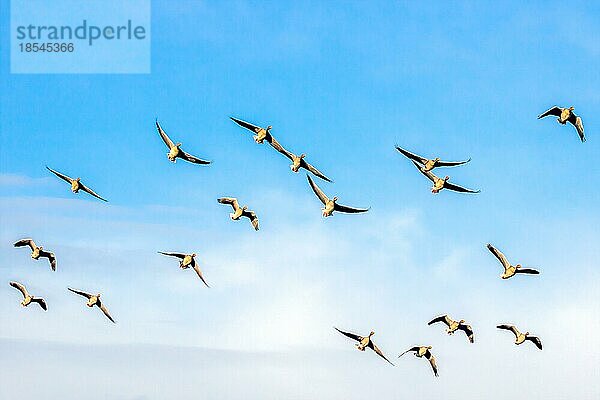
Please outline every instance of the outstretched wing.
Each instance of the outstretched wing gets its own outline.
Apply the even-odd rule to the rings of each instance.
[[[48,258],[52,271],[56,271],[57,262],[54,253],[43,250],[41,250],[40,253],[40,257],[43,257]]]
[[[85,297],[89,299],[92,295],[88,293],[78,290],[70,288],[68,288],[68,290],[81,296]]]
[[[106,307],[102,302],[99,307],[104,314],[111,322],[116,323],[109,313],[108,309]]]
[[[457,161],[451,161],[453,162],[447,161],[438,161],[436,164],[436,166],[445,167],[449,167],[461,165],[465,164],[471,161],[471,158],[467,159],[469,160]]]
[[[517,337],[518,337],[520,333],[517,328],[513,325],[509,325],[504,324],[496,326],[499,329],[508,330],[512,332]]]
[[[107,202],[109,201],[103,198],[92,190],[80,182],[79,185],[82,190],[95,197],[105,202]]]
[[[178,156],[183,159],[189,162],[202,165],[206,165],[211,163],[211,161],[201,159],[194,156],[180,149]]]
[[[162,254],[168,256],[176,257],[181,259],[185,258],[186,254],[182,253],[170,252],[164,252],[158,251],[159,254]]]
[[[446,181],[444,185],[444,188],[450,190],[458,192],[469,193],[479,193],[480,191],[481,190],[476,190],[465,188],[455,184]]]
[[[242,214],[243,217],[249,218],[255,230],[258,231],[259,229],[259,221],[257,216],[255,212],[250,210],[245,210]]]
[[[584,133],[584,129],[581,117],[578,116],[571,112],[568,120],[576,129],[580,138],[581,142],[585,142],[586,141]]]
[[[28,296],[28,293],[24,285],[14,281],[10,281],[12,282],[9,282],[9,285],[19,290],[22,294],[24,298]]]
[[[237,199],[235,198],[223,197],[225,198],[220,198],[216,200],[221,204],[227,204],[231,205],[235,212],[239,207],[239,204]]]
[[[71,184],[73,181],[73,179],[65,175],[46,166],[47,169],[58,177]]]
[[[419,163],[424,164],[429,160],[425,158],[415,154],[403,149],[396,145],[395,148],[402,154],[410,159]]]
[[[431,325],[438,322],[443,322],[448,326],[450,326],[450,322],[451,323],[447,315],[441,315],[443,316],[439,316],[431,320],[428,324],[429,325]]]
[[[421,167],[417,162],[413,161],[412,161],[415,166],[419,171],[420,172],[427,177],[430,181],[435,183],[436,179],[438,179],[432,172],[428,171],[423,171]]]
[[[232,117],[230,117],[230,119],[242,127],[251,131],[254,133],[258,133],[262,128],[242,120]]]
[[[558,106],[554,106],[549,109],[541,114],[536,118],[540,119],[551,115],[554,116],[560,116],[562,111]]]
[[[14,243],[14,247],[21,247],[28,246],[30,247],[32,251],[37,247],[33,239],[29,238],[24,238],[26,239],[22,239]]]
[[[157,119],[155,122],[157,130],[163,141],[170,150],[175,145],[173,142],[162,128],[158,122]]]
[[[369,208],[365,209],[366,208],[356,208],[335,203],[334,208],[335,211],[345,213],[361,213],[369,211]]]
[[[464,324],[459,324],[458,329],[464,331],[467,336],[470,342],[470,343],[474,343],[474,334],[472,329],[470,325]]]
[[[301,162],[300,166],[304,168],[309,171],[316,176],[328,182],[333,182],[316,168],[314,166],[302,159]]]
[[[411,352],[415,352],[419,350],[419,346],[415,346],[405,351],[398,356],[398,358],[402,357],[405,354]]]
[[[32,302],[38,303],[43,310],[46,311],[47,311],[47,305],[44,299],[42,298],[35,298],[35,296],[32,300]]]
[[[525,340],[528,340],[532,342],[541,350],[542,350],[542,343],[539,337],[535,336],[527,336]]]
[[[436,363],[435,357],[429,353],[430,357],[428,357],[428,360],[430,364],[435,376],[438,377],[438,371]]]
[[[271,137],[271,139],[269,142],[273,148],[282,154],[290,160],[293,160],[294,155],[283,147],[275,138]]]
[[[333,328],[336,330],[347,337],[359,342],[363,339],[363,337],[352,333],[343,331],[335,327]]]
[[[394,365],[382,352],[373,342],[374,341],[370,340],[368,346],[369,347],[377,354],[393,366]]]
[[[326,204],[329,200],[329,199],[325,194],[314,182],[311,177],[307,174],[307,178],[310,185],[313,191],[323,204]]]
[[[194,260],[192,267],[198,276],[206,286],[207,287],[211,288],[210,287],[205,280],[199,267],[197,263]]]
[[[500,251],[492,245],[488,243],[487,247],[492,254],[500,261],[505,270],[509,268],[510,267],[510,263],[509,262],[502,252]]]

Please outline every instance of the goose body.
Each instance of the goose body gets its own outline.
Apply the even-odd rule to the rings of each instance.
[[[420,168],[422,172],[428,172],[438,167],[450,167],[462,165],[468,163],[471,159],[466,160],[462,161],[443,161],[438,157],[431,159],[426,158],[410,152],[397,146],[395,146],[398,151],[405,156],[410,159],[420,164]]]
[[[247,206],[240,207],[238,200],[236,198],[228,197],[224,197],[216,200],[221,204],[229,204],[233,209],[233,213],[230,213],[230,218],[235,221],[236,221],[243,217],[248,218],[256,231],[260,230],[259,229],[259,221],[255,211],[249,210]]]
[[[114,319],[113,319],[108,310],[101,300],[101,293],[93,294],[89,293],[79,290],[68,288],[68,290],[83,297],[88,298],[86,303],[87,307],[91,308],[95,306],[99,308],[108,319],[113,323],[115,323]]]
[[[518,274],[531,274],[535,275],[539,274],[539,271],[534,269],[528,268],[523,268],[520,264],[512,265],[503,253],[492,245],[488,243],[487,246],[488,250],[499,260],[502,265],[504,269],[503,273],[501,275],[501,279],[508,279]]]
[[[498,329],[507,330],[512,331],[515,336],[515,345],[521,345],[526,341],[530,341],[535,344],[538,349],[542,351],[542,343],[539,337],[530,335],[529,332],[522,333],[513,325],[502,324],[497,326]]]
[[[447,315],[444,315],[437,317],[430,321],[427,325],[431,325],[435,323],[441,322],[445,323],[447,327],[446,331],[448,335],[451,335],[458,330],[460,330],[464,332],[471,343],[475,342],[474,341],[474,336],[473,331],[470,325],[465,324],[465,320],[454,320]]]
[[[302,167],[314,175],[328,182],[332,181],[320,171],[311,164],[305,160],[306,154],[304,153],[297,155],[287,150],[274,138],[272,138],[271,143],[272,147],[289,159],[292,163],[290,166],[291,171],[297,174]]]
[[[81,190],[105,202],[109,200],[103,198],[91,189],[82,183],[79,177],[74,179],[66,175],[52,169],[47,166],[46,167],[49,171],[61,179],[70,184],[72,192],[76,194]]]
[[[549,116],[557,116],[557,122],[564,125],[568,122],[574,126],[582,143],[586,141],[582,119],[574,113],[574,107],[563,108],[563,107],[554,106],[549,109],[543,113],[538,116],[538,120],[539,119]]]
[[[57,262],[54,253],[44,250],[42,246],[37,246],[35,242],[30,237],[25,239],[21,239],[14,243],[14,247],[22,247],[26,246],[30,247],[31,251],[31,258],[37,261],[40,257],[47,258],[50,264],[52,271],[56,271]]]
[[[368,336],[362,336],[352,333],[344,331],[334,327],[335,330],[347,337],[357,342],[355,345],[359,351],[365,351],[366,347],[372,350],[378,355],[392,365],[394,364],[386,358],[382,351],[375,345],[371,338],[374,334],[374,331],[371,331]]]
[[[351,213],[363,213],[368,211],[369,209],[360,208],[356,208],[343,205],[337,203],[338,197],[329,198],[314,182],[311,177],[307,173],[307,178],[310,186],[315,194],[323,204],[322,213],[323,217],[327,217],[331,216],[334,212]]]
[[[12,281],[8,284],[21,292],[23,299],[20,303],[22,307],[28,307],[31,303],[35,303],[39,305],[44,311],[47,311],[47,305],[44,299],[40,297],[37,297],[30,295],[25,286],[17,282]]]
[[[205,285],[205,286],[210,287],[206,281],[198,264],[195,259],[196,253],[189,254],[172,252],[163,252],[159,251],[158,253],[168,256],[175,257],[179,259],[179,265],[181,269],[187,269],[191,267],[195,272],[200,279]]]
[[[474,190],[465,188],[455,184],[449,182],[449,176],[445,176],[444,178],[440,178],[435,175],[429,171],[425,171],[416,161],[412,160],[413,163],[417,169],[433,183],[433,186],[431,190],[432,194],[438,194],[441,190],[446,189],[457,192],[468,193],[479,193],[481,190]]]
[[[435,357],[431,353],[432,346],[415,346],[398,355],[398,358],[402,357],[405,354],[411,352],[418,358],[426,358],[429,362],[435,377],[439,376],[438,375],[438,370]]]
[[[172,162],[175,163],[178,157],[191,163],[205,165],[212,163],[210,161],[204,160],[196,157],[188,153],[181,149],[182,142],[174,143],[162,128],[157,119],[155,122],[156,128],[160,136],[165,144],[169,150],[167,154],[167,158]]]

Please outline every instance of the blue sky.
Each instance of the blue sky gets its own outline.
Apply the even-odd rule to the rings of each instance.
[[[411,3],[233,2],[223,3],[152,1],[152,73],[136,75],[13,75],[8,58],[8,4],[2,3],[0,82],[0,275],[5,282],[16,278],[49,302],[49,312],[18,307],[19,294],[6,284],[0,285],[0,398],[21,393],[22,398],[157,399],[168,397],[221,399],[336,398],[497,398],[533,393],[540,397],[591,399],[600,396],[596,361],[600,355],[598,278],[600,201],[598,156],[600,124],[594,112],[600,108],[600,5],[589,2],[492,5],[472,2],[416,4]],[[336,215],[325,220],[303,174],[292,174],[288,161],[267,145],[255,145],[250,134],[230,122],[229,115],[273,127],[272,134],[291,151],[308,153],[307,159],[335,181],[332,185],[318,182],[328,195],[338,195],[342,204],[372,207],[366,215]],[[483,190],[480,195],[430,194],[430,183],[394,149],[395,143],[425,156],[472,160],[468,165],[439,172],[458,184]],[[401,358],[394,369],[372,354],[356,352],[351,342],[331,330],[333,325],[360,333],[375,329],[374,341],[392,358],[414,344],[432,344],[441,371],[436,381],[423,360]],[[189,153],[215,161],[207,167],[166,160],[166,149],[154,129],[154,117]],[[499,280],[500,267],[484,246],[491,241],[512,260],[541,269],[541,276]],[[583,119],[588,141],[582,145],[573,128],[535,117],[554,104],[573,107]],[[475,330],[476,344],[445,335],[442,327],[427,327],[428,319],[443,313],[468,320]],[[229,209],[216,203],[220,196],[235,196],[258,213],[262,229],[256,234],[247,223],[228,220]],[[178,270],[176,261],[155,254],[158,250],[196,252],[211,289],[204,288],[191,272]],[[117,323],[114,327],[65,290],[67,286],[101,292]],[[56,253],[59,265],[56,274],[11,243],[28,235]],[[46,165],[81,179],[111,202],[105,205],[84,194],[75,195],[44,169]],[[507,321],[540,336],[546,348],[514,347],[510,335],[493,327]],[[506,371],[518,372],[510,386],[501,381]],[[29,367],[43,375],[23,373]]]

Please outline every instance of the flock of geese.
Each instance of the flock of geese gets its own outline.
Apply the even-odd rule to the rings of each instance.
[[[428,159],[396,146],[397,151],[412,161],[419,172],[432,182],[431,192],[435,194],[445,189],[463,193],[479,193],[479,190],[468,189],[450,182],[448,175],[441,179],[432,172],[435,168],[460,166],[468,163],[471,159],[460,161],[442,161],[439,157]],[[291,161],[290,170],[295,173],[302,169],[326,182],[333,181],[306,160],[306,154],[297,155],[283,147],[271,134],[272,126],[260,127],[234,117],[229,118],[239,126],[252,132],[256,143],[261,144],[266,140],[274,149]],[[332,216],[334,212],[354,214],[367,212],[370,208],[359,208],[338,204],[338,196],[328,197],[307,172],[308,184],[323,206],[322,211],[323,218]],[[207,165],[212,162],[192,155],[181,148],[182,142],[173,142],[163,129],[157,119],[155,123],[157,131],[168,149],[167,159],[175,164],[178,158],[194,164]],[[538,120],[547,116],[556,116],[559,123],[564,125],[568,122],[574,126],[581,141],[585,141],[583,124],[581,118],[573,113],[574,107],[564,108],[554,106],[538,116]],[[218,203],[232,206],[233,212],[229,215],[234,222],[247,217],[255,231],[259,231],[259,220],[256,213],[249,209],[247,205],[241,206],[237,198],[231,197],[222,197],[217,199]],[[487,243],[487,248],[498,260],[503,268],[502,279],[509,279],[518,274],[540,274],[537,270],[511,264],[503,253],[492,245]],[[464,333],[470,343],[474,343],[474,332],[471,326],[463,320],[455,320],[447,315],[441,315],[431,320],[428,324],[445,323],[448,336],[460,331]],[[14,247],[29,247],[31,251],[31,259],[38,260],[43,257],[48,260],[51,270],[57,271],[57,259],[53,253],[36,244],[32,238],[23,238],[14,243]],[[180,269],[193,269],[198,277],[206,287],[210,287],[205,278],[197,262],[195,253],[165,252],[159,250],[158,254],[178,258]],[[394,365],[375,344],[371,337],[376,333],[372,330],[368,336],[362,336],[333,327],[336,331],[357,342],[356,346],[359,351],[364,351],[369,348],[389,363]],[[69,184],[72,192],[77,194],[81,190],[104,202],[108,201],[82,183],[80,177],[72,178],[47,166],[46,167],[51,173]],[[116,323],[102,300],[100,293],[91,293],[68,287],[68,291],[86,298],[88,308],[98,307],[111,322]],[[36,302],[45,312],[49,308],[44,298],[31,295],[24,284],[12,280],[9,285],[20,291],[23,298],[20,304],[24,307]],[[425,358],[429,363],[435,376],[438,376],[438,368],[430,346],[418,345],[410,348],[399,355],[400,357],[407,353],[412,353],[418,358]],[[516,346],[530,340],[541,351],[542,345],[540,338],[520,331],[513,325],[501,324],[496,328],[510,331],[514,334]]]

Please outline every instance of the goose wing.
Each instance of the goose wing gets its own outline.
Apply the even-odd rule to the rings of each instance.
[[[347,213],[363,213],[369,211],[370,208],[356,208],[335,203],[334,206],[334,210],[338,212]]]
[[[420,347],[418,346],[413,346],[413,347],[405,351],[398,356],[398,358],[402,357],[405,354],[410,352],[414,352],[418,351]]]
[[[509,262],[502,252],[500,251],[492,245],[488,243],[487,247],[492,254],[500,261],[505,270],[509,268],[510,267],[510,263]]]
[[[155,122],[157,130],[163,141],[169,149],[170,149],[175,146],[174,142],[173,142],[162,128],[158,122],[157,119]]]
[[[443,316],[439,316],[431,320],[428,324],[429,325],[431,325],[438,322],[443,322],[448,326],[450,326],[451,322],[451,321],[447,315],[441,315]]]
[[[21,247],[28,246],[30,247],[32,251],[37,247],[33,239],[29,238],[25,238],[25,239],[18,240],[18,241],[14,243],[14,247]]]
[[[383,353],[373,342],[374,341],[370,340],[368,346],[370,348],[378,355],[389,363],[393,366],[394,365]]]
[[[508,330],[512,332],[517,337],[518,337],[520,333],[517,328],[513,325],[502,324],[497,326],[498,329]]]
[[[207,287],[211,288],[210,287],[205,280],[199,267],[197,263],[194,260],[192,267],[198,276],[206,286]]]
[[[359,342],[362,341],[363,337],[359,335],[352,333],[343,331],[335,327],[334,328],[335,330],[347,337]]]
[[[92,295],[83,291],[78,290],[70,288],[68,288],[68,290],[74,293],[84,297],[88,298],[88,299],[92,297]]]
[[[100,303],[99,307],[104,314],[111,322],[116,323],[110,314],[106,306],[102,303]]]
[[[61,179],[71,184],[73,181],[74,180],[66,175],[65,175],[46,166],[47,169],[55,175]]]
[[[301,162],[300,166],[311,172],[314,175],[328,182],[333,182],[316,168],[311,164],[302,159]]]
[[[467,159],[469,160],[457,161],[438,161],[436,164],[436,166],[445,167],[449,167],[462,165],[467,163],[471,161],[471,158]]]
[[[185,258],[186,254],[182,253],[170,252],[164,252],[158,251],[158,253],[164,255],[169,256],[176,257],[180,259],[181,259]]]
[[[44,299],[42,298],[35,298],[35,296],[32,300],[32,302],[38,303],[43,310],[46,311],[47,311],[47,305]]]
[[[535,336],[527,336],[525,340],[528,340],[534,343],[538,349],[542,350],[542,343],[539,337]]]
[[[470,343],[474,343],[474,334],[471,326],[467,324],[459,324],[458,329],[464,331],[467,336],[470,342]]]
[[[107,200],[96,193],[91,189],[80,182],[79,185],[82,190],[95,197],[105,202],[108,202],[108,200]]]
[[[530,268],[520,268],[516,270],[515,273],[528,274],[534,274],[536,275],[541,273],[537,270]]]
[[[14,281],[10,281],[12,282],[9,282],[9,285],[19,290],[22,294],[24,298],[28,296],[28,293],[24,285]]]
[[[56,271],[57,262],[54,253],[48,251],[42,250],[40,252],[40,257],[44,257],[48,259],[51,267],[52,271]]]
[[[290,160],[293,161],[294,154],[287,150],[274,138],[272,138],[269,142],[273,148],[286,157]]]
[[[562,111],[560,107],[556,106],[554,106],[549,109],[538,116],[537,118],[540,119],[550,115],[555,116],[560,116]]]
[[[424,164],[429,160],[425,158],[410,152],[404,149],[403,149],[396,145],[395,148],[402,154],[408,158],[419,163]]]
[[[216,200],[221,204],[227,204],[231,205],[235,212],[236,211],[239,209],[239,204],[237,199],[236,198],[224,197]]]
[[[581,117],[578,116],[571,112],[568,120],[576,129],[580,138],[581,142],[585,142],[586,141],[584,133],[584,129]]]
[[[255,230],[258,231],[259,229],[259,221],[257,216],[255,212],[251,210],[244,210],[242,214],[243,217],[249,218]]]
[[[434,356],[428,351],[426,354],[426,358],[427,358],[430,364],[435,376],[438,377],[438,369],[436,364],[436,360]]]
[[[480,190],[476,190],[465,188],[447,181],[446,181],[444,185],[444,188],[450,190],[458,192],[467,193],[480,193]]]
[[[418,163],[414,161],[412,161],[416,168],[432,182],[435,183],[436,179],[440,179],[431,172],[429,171],[423,171]]]
[[[262,128],[245,121],[232,117],[230,117],[230,119],[240,126],[253,132],[254,133],[258,133]]]
[[[211,161],[201,159],[194,156],[180,149],[178,156],[183,159],[187,161],[195,164],[206,165],[211,163]]]
[[[311,177],[307,174],[307,178],[310,185],[313,191],[323,204],[326,204],[329,200],[329,199],[325,194],[314,182]]]

